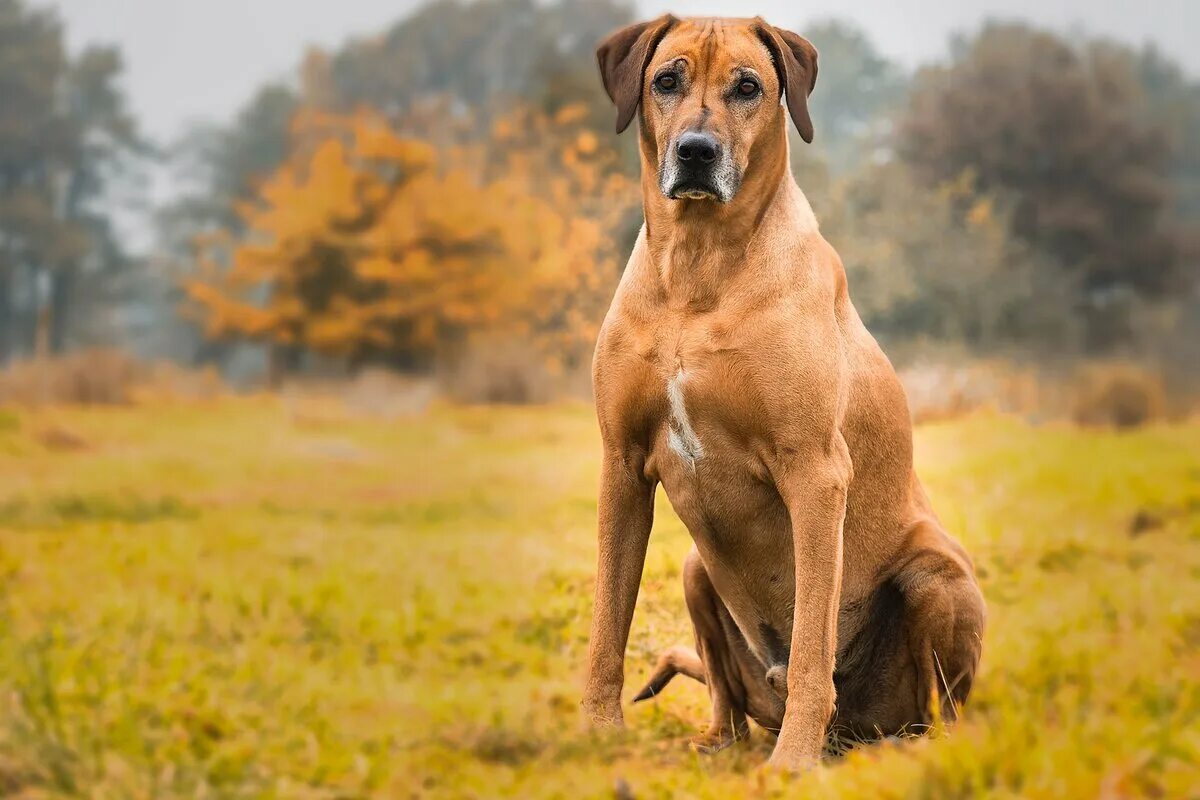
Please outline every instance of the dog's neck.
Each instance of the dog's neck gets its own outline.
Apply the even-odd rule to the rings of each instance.
[[[746,267],[761,228],[784,219],[801,229],[797,233],[817,232],[817,224],[808,201],[796,183],[790,169],[786,122],[781,112],[779,121],[755,146],[738,192],[728,204],[711,200],[669,199],[663,196],[657,180],[658,157],[646,140],[642,141],[642,187],[646,242],[650,259],[659,274],[660,286],[670,302],[698,310],[713,307]]]

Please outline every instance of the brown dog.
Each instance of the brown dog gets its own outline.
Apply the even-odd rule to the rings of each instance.
[[[684,567],[685,592],[699,654],[677,647],[666,653],[640,699],[655,694],[678,671],[708,683],[714,720],[696,747],[713,752],[747,734],[746,716],[779,735],[771,763],[797,769],[818,759],[830,729],[863,738],[928,725],[936,714],[951,719],[968,694],[980,654],[985,611],[968,555],[941,527],[913,470],[910,420],[901,383],[849,300],[844,270],[790,172],[783,98],[804,141],[814,136],[806,101],[817,76],[817,53],[805,39],[755,20],[678,20],[670,16],[617,31],[597,51],[603,82],[618,111],[618,133],[639,113],[645,223],[602,329],[594,361],[594,386],[604,449],[599,509],[599,563],[584,709],[593,722],[620,724],[624,655],[651,526],[655,488],[660,482],[696,544]]]

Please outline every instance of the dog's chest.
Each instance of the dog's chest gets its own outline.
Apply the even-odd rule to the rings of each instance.
[[[693,325],[675,330],[667,329],[653,374],[656,385],[645,388],[658,396],[650,443],[649,467],[705,557],[720,562],[739,574],[752,574],[759,564],[778,563],[788,530],[787,519],[768,465],[773,445],[773,411],[769,388],[774,370],[763,364],[766,354],[756,339],[728,326]],[[771,589],[787,593],[786,581]]]
[[[753,342],[725,323],[705,320],[672,324],[668,319],[655,334],[653,351],[647,354],[652,361],[655,385],[647,389],[662,398],[659,408],[657,447],[663,461],[692,474],[705,467],[732,460],[743,464],[746,444],[755,439],[754,431],[761,421],[762,398],[755,366],[760,356]]]

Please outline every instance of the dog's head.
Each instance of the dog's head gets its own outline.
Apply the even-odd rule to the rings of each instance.
[[[757,143],[767,135],[778,135],[781,98],[785,98],[792,119],[804,141],[812,142],[813,128],[806,101],[816,82],[818,56],[814,47],[799,35],[767,25],[762,19],[677,19],[668,15],[652,21],[635,24],[614,33],[600,45],[597,55],[604,87],[617,108],[617,133],[625,130],[641,106],[643,146],[656,157],[659,187],[666,198],[729,201],[735,196],[754,157]]]

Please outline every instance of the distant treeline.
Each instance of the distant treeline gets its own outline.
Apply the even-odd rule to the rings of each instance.
[[[612,135],[612,112],[594,71],[595,42],[632,18],[631,8],[606,1],[443,0],[335,51],[309,50],[287,83],[261,87],[235,119],[160,149],[192,190],[158,214],[158,250],[147,258],[123,258],[100,202],[129,161],[149,154],[121,100],[119,52],[106,48],[68,58],[55,18],[13,0],[0,3],[0,360],[41,347],[56,350],[104,336],[182,360],[235,364],[249,342],[268,354],[276,374],[313,363],[384,364],[412,371],[431,371],[501,341],[525,350],[552,372],[585,367],[594,335],[640,221],[635,137]],[[848,270],[856,303],[874,333],[891,343],[937,342],[981,353],[1014,350],[1056,357],[1117,352],[1195,358],[1200,250],[1200,84],[1159,51],[1103,40],[1073,40],[1020,24],[988,24],[953,41],[949,60],[908,73],[882,55],[853,24],[830,20],[802,31],[820,51],[820,73],[812,104],[817,140],[792,148],[795,171]]]

